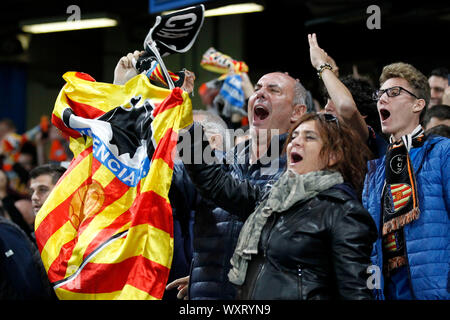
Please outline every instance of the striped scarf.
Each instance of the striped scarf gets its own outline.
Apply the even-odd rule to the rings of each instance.
[[[385,267],[389,271],[405,264],[404,238],[402,230],[403,226],[412,222],[418,219],[420,215],[415,175],[409,154],[411,148],[423,145],[424,139],[424,129],[419,125],[412,133],[401,137],[400,141],[394,141],[393,137],[390,138],[390,144],[387,151],[385,162],[385,172],[386,178],[382,194],[383,226],[382,230],[385,258]]]

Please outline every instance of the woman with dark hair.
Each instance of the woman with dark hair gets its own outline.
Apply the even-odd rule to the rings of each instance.
[[[286,171],[267,193],[248,182],[235,180],[217,166],[202,164],[186,164],[189,173],[201,194],[226,209],[233,209],[247,219],[242,229],[231,262],[232,268],[228,274],[230,281],[239,287],[238,299],[295,299],[306,300],[329,299],[373,299],[367,283],[372,245],[376,238],[376,225],[358,200],[365,174],[365,165],[369,152],[367,147],[349,127],[330,114],[305,114],[290,132],[285,149],[288,163]]]

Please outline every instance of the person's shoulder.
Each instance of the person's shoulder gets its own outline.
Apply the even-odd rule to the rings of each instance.
[[[426,145],[430,148],[431,148],[431,152],[435,153],[444,154],[448,154],[450,151],[450,139],[445,137],[434,135],[429,137],[426,141]],[[441,160],[445,160],[447,159],[443,159]]]
[[[354,189],[350,184],[346,183],[342,183],[334,186],[330,188],[319,193],[318,197],[323,199],[327,199],[331,201],[340,203],[344,203],[351,200],[356,200],[357,198],[356,193]]]
[[[446,137],[434,134],[432,135],[430,135],[426,141],[431,144],[438,144],[449,145],[450,143],[450,139]]]
[[[16,224],[10,220],[0,216],[0,238],[7,239],[6,241],[8,242],[12,239],[17,239],[21,241],[28,241],[27,237],[23,230]]]

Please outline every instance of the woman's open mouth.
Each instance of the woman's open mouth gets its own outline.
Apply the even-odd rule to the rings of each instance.
[[[291,164],[292,164],[302,161],[303,157],[298,153],[294,152],[291,152],[290,159]]]
[[[380,112],[381,120],[382,121],[383,121],[387,120],[390,116],[391,115],[389,111],[385,109],[380,109],[379,114]]]

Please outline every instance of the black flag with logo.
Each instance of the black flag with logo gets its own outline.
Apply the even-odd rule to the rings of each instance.
[[[202,26],[204,18],[204,5],[199,5],[184,9],[165,15],[157,17],[155,24],[150,30],[144,42],[144,47],[146,51],[151,52],[150,45],[151,42],[155,42],[157,48],[161,57],[162,57],[175,53],[185,53],[191,48],[197,37]]]

